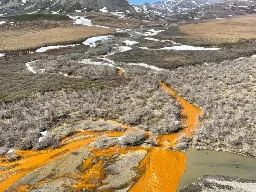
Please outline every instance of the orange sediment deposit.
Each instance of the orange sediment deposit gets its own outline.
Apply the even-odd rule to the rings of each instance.
[[[160,87],[172,96],[176,98],[182,108],[182,112],[181,113],[185,118],[182,119],[182,124],[185,128],[181,131],[177,133],[166,135],[160,135],[158,138],[158,142],[161,148],[153,148],[147,155],[141,163],[138,169],[145,172],[141,177],[138,182],[134,184],[130,190],[130,192],[136,192],[145,191],[152,192],[150,191],[159,192],[176,192],[179,182],[186,168],[186,161],[185,154],[181,152],[167,150],[166,147],[174,147],[178,138],[183,134],[191,137],[196,128],[199,122],[198,116],[202,114],[201,110],[176,94],[175,91],[162,82],[160,80]]]
[[[162,82],[160,82],[161,88],[172,96],[175,97],[182,107],[181,115],[184,117],[181,121],[184,128],[180,132],[168,135],[159,135],[158,138],[159,147],[153,148],[155,147],[148,148],[139,146],[137,147],[124,147],[114,146],[106,149],[90,148],[90,156],[81,163],[80,172],[69,175],[72,178],[76,180],[76,184],[71,186],[75,191],[88,190],[97,190],[97,188],[102,186],[103,181],[107,174],[105,170],[106,167],[117,160],[120,155],[133,151],[144,150],[149,151],[145,157],[141,162],[138,168],[139,175],[141,175],[137,182],[131,181],[128,185],[133,185],[130,191],[132,192],[149,191],[147,192],[156,191],[173,192],[177,190],[179,181],[186,167],[186,161],[185,156],[182,152],[172,151],[165,148],[174,147],[178,138],[183,134],[191,137],[199,122],[198,117],[202,112],[201,110],[179,96],[172,89]],[[114,137],[121,137],[128,133],[137,133],[139,130],[135,127],[130,126],[113,120],[103,120],[111,124],[122,127],[125,131],[97,131],[83,130],[61,140],[62,146],[56,149],[47,149],[39,151],[25,151],[17,150],[14,152],[22,158],[14,162],[8,162],[6,157],[0,158],[0,187],[0,191],[4,191],[15,183],[19,179],[30,172],[46,164],[89,144],[103,136]],[[26,185],[22,186],[19,186],[18,191],[21,192],[30,190],[31,186]],[[144,132],[146,138],[150,137],[150,133]],[[100,121],[103,119],[96,119]]]
[[[9,168],[8,170],[0,171],[0,191],[4,191],[14,183],[20,178],[33,170],[42,166],[63,156],[64,155],[69,153],[84,146],[85,145],[90,143],[96,139],[93,137],[85,140],[77,141],[68,144],[56,149],[52,149],[37,151],[18,151],[20,150],[15,151],[16,154],[21,156],[22,158],[21,159],[14,162],[4,162],[1,158],[0,166]]]
[[[120,77],[124,76],[124,70],[122,69],[118,69],[118,74]]]
[[[185,160],[185,156],[182,152],[172,151],[162,148],[153,148],[147,155],[141,163],[139,169],[145,169],[145,173],[142,176],[137,183],[134,184],[130,190],[130,192],[173,192],[177,190],[178,184],[181,177],[185,169],[186,165]]]
[[[26,192],[30,190],[28,189],[32,188],[28,185],[24,185],[26,186],[22,186],[18,188],[17,192]]]
[[[115,146],[106,149],[100,150],[95,149],[95,151],[93,155],[89,158],[83,162],[83,173],[75,176],[76,179],[80,181],[74,186],[73,186],[76,190],[85,189],[90,190],[95,189],[96,191],[97,187],[101,186],[102,182],[105,177],[106,173],[105,174],[104,168],[112,163],[116,160],[119,155],[128,153],[130,151],[134,151],[144,149],[143,147],[123,148]]]
[[[109,132],[107,133],[108,137],[119,137],[123,136],[123,132]]]
[[[182,111],[181,114],[186,118],[182,118],[182,124],[185,128],[181,131],[179,133],[168,135],[163,135],[159,137],[159,143],[163,146],[167,147],[168,146],[172,147],[175,146],[177,140],[181,134],[184,134],[189,137],[190,135],[191,137],[193,133],[197,127],[198,123],[199,123],[198,116],[202,114],[202,110],[190,103],[181,97],[171,88],[164,83],[160,81],[160,85],[162,89],[169,93],[171,96],[175,97],[181,106],[182,107]],[[169,143],[168,144],[168,145],[165,144]]]

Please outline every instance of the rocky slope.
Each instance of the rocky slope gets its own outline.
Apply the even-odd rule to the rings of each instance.
[[[43,12],[49,12],[54,13],[59,12],[57,13],[68,12],[86,12],[90,11],[115,12],[131,12],[135,9],[125,0],[96,0],[92,1],[88,0],[4,0],[0,2],[0,13],[3,14],[16,14],[20,13]]]
[[[158,2],[150,4],[151,3],[147,3],[142,6],[135,7],[137,12],[141,12],[146,14],[149,18],[154,18],[158,17],[166,19],[168,18],[180,20],[191,20],[208,19],[221,18],[230,16],[239,15],[251,14],[256,12],[255,6],[256,2],[255,0],[250,0],[252,1],[247,0],[243,1],[244,0],[196,0],[192,1],[188,0],[163,0]]]

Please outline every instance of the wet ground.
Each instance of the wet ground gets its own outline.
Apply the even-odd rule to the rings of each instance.
[[[227,152],[221,152],[205,150],[199,151],[191,149],[185,153],[186,157],[186,170],[183,175],[180,181],[179,190],[183,189],[186,186],[196,181],[200,177],[207,175],[219,175],[231,177],[235,177],[244,179],[253,180],[256,178],[256,162],[255,158]]]

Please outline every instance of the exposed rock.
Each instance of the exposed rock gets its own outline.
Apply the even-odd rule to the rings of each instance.
[[[1,1],[0,8],[0,12],[3,13],[15,14],[19,13],[42,12],[56,12],[58,13],[65,12],[98,11],[102,9],[105,11],[114,12],[129,12],[134,11],[134,8],[125,0],[96,0],[92,1],[88,0],[43,0],[45,1],[37,0],[25,0],[27,1],[21,0],[3,0],[5,1]]]

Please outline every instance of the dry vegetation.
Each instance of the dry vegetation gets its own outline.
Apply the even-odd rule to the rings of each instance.
[[[199,129],[190,145],[202,149],[219,149],[245,153],[256,156],[254,130],[255,124],[255,106],[253,102],[255,97],[255,61],[251,59],[221,61],[256,54],[255,41],[251,40],[245,40],[231,46],[222,47],[220,51],[189,51],[179,51],[145,50],[136,48],[137,44],[130,51],[114,54],[110,58],[115,60],[108,63],[124,68],[125,76],[130,78],[119,78],[116,67],[96,66],[78,62],[84,59],[100,60],[99,56],[115,51],[114,47],[124,45],[124,40],[135,40],[143,44],[143,37],[134,35],[130,37],[129,33],[135,33],[139,31],[129,31],[104,42],[99,42],[96,47],[88,50],[83,47],[77,47],[62,54],[51,52],[42,55],[26,56],[24,61],[20,61],[22,57],[5,57],[10,60],[2,63],[0,70],[2,81],[6,81],[5,77],[10,77],[8,83],[1,84],[0,104],[1,138],[0,146],[11,148],[38,148],[39,131],[48,130],[65,122],[72,124],[89,117],[112,119],[134,126],[138,129],[156,134],[170,133],[180,128],[179,119],[180,109],[174,99],[159,90],[158,81],[162,80],[167,83],[185,98],[201,108],[205,114]],[[83,30],[90,30],[91,36],[101,33],[112,32],[108,29],[87,27],[69,27],[61,28],[62,38],[78,38],[78,34],[85,35]],[[144,68],[126,65],[133,62],[137,63],[141,62],[160,67],[172,69],[172,71],[164,70],[158,73]],[[192,39],[174,27],[156,37],[158,38],[170,35],[174,37],[181,36]],[[42,38],[43,34],[49,36],[49,31],[60,33],[59,28],[38,31],[33,35]],[[36,61],[30,64],[38,74],[32,74],[25,70],[25,61]],[[65,35],[65,30],[71,33],[75,29],[79,29],[70,37]],[[41,148],[52,144],[54,139],[46,142]],[[19,101],[13,99],[31,96],[34,98],[26,98]],[[153,42],[154,46],[165,46],[160,44]],[[17,38],[25,35],[28,39],[28,34],[20,34]],[[10,37],[19,33],[17,29]],[[226,20],[215,21],[220,24]],[[190,141],[183,138],[182,143]],[[98,145],[105,145],[104,140]],[[236,22],[242,18],[234,18]],[[69,74],[68,78],[62,75]],[[41,73],[41,69],[45,70]]]
[[[21,50],[30,49],[46,45],[55,44],[61,44],[70,42],[81,41],[88,37],[106,34],[112,33],[114,29],[101,28],[97,27],[77,26],[72,26],[68,27],[60,27],[48,29],[33,30],[27,29],[18,30],[10,31],[4,31],[0,32],[0,51],[17,50]]]
[[[255,127],[256,123],[255,118],[255,99],[256,95],[255,78],[256,61],[250,58],[227,61],[218,64],[214,63],[210,63],[202,65],[183,67],[171,72],[167,82],[184,97],[192,103],[200,107],[204,112],[204,117],[202,120],[197,132],[194,136],[190,146],[201,149],[225,150],[256,156],[256,152]]]
[[[150,22],[146,22],[142,20],[133,18],[118,18],[118,16],[108,13],[104,13],[92,12],[90,13],[86,13],[85,16],[91,19],[92,19],[93,24],[115,28],[126,28],[133,29],[137,27],[145,26],[146,27],[159,26],[164,23],[163,21],[153,22],[155,21]]]
[[[198,38],[207,39],[208,42],[215,43],[236,42],[240,39],[255,39],[256,37],[256,15],[251,15],[253,16],[246,16],[234,18],[230,18],[218,20],[213,21],[209,22],[195,24],[191,24],[180,26],[180,31],[191,36],[191,38]]]
[[[0,147],[28,149],[31,148],[40,149],[56,143],[54,136],[41,143],[37,141],[40,136],[40,131],[50,130],[53,126],[58,126],[64,123],[71,124],[90,117],[95,118],[100,118],[113,120],[137,127],[139,130],[148,131],[154,134],[161,134],[172,133],[180,128],[179,118],[180,108],[176,101],[163,91],[158,85],[159,75],[152,73],[150,79],[146,76],[134,78],[120,86],[111,88],[97,89],[93,88],[84,90],[70,91],[63,91],[49,92],[42,94],[38,94],[33,98],[29,98],[18,101],[8,102],[2,102],[0,108],[0,136],[1,138]],[[112,70],[106,70],[105,66],[88,66],[83,68],[83,72],[86,74],[86,67],[90,73],[98,71],[98,76],[104,78],[113,74]],[[146,137],[137,133],[128,137],[127,144],[135,143]],[[82,124],[81,129],[88,129],[89,124]],[[72,133],[72,128],[67,134]],[[61,132],[66,131],[63,128]]]

